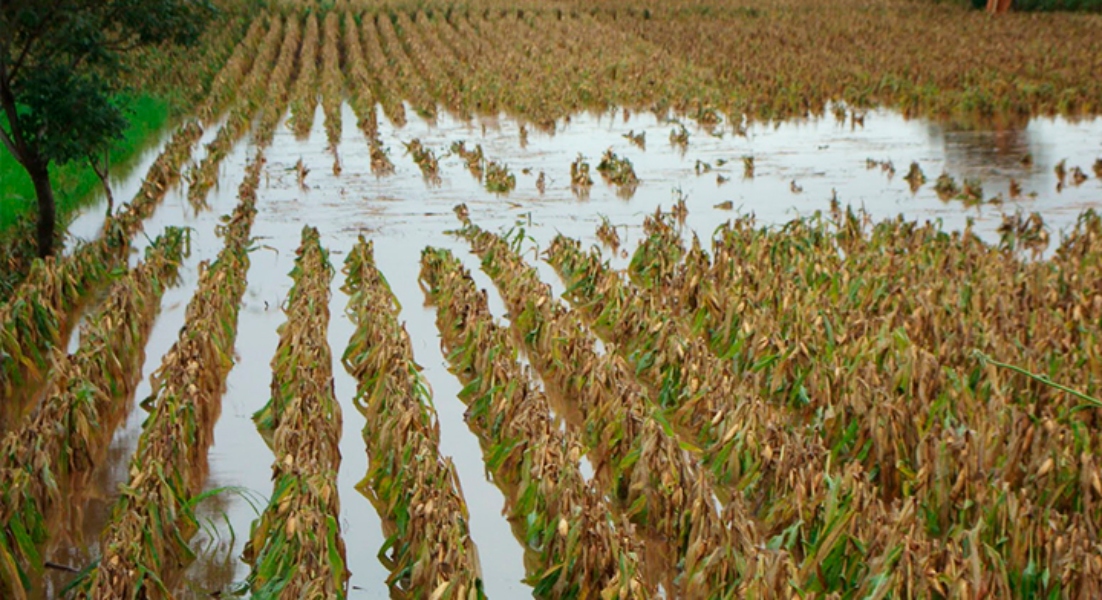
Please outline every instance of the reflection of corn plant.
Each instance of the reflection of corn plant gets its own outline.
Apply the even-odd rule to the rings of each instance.
[[[346,283],[343,290],[351,295],[348,313],[357,328],[342,359],[345,367],[358,381],[356,404],[367,421],[364,431],[370,470],[358,489],[370,498],[384,520],[384,530],[388,537],[383,550],[392,549],[388,563],[391,568],[390,587],[412,596],[463,599],[484,597],[477,552],[468,530],[469,516],[452,462],[439,455],[439,428],[429,389],[418,373],[408,334],[398,321],[399,304],[375,264],[372,244],[361,237],[345,262]]]
[[[253,524],[243,557],[252,567],[247,582],[254,596],[266,598],[285,597],[305,597],[346,598],[349,574],[345,566],[345,546],[340,534],[337,477],[340,464],[341,410],[333,392],[330,349],[326,337],[329,320],[329,285],[334,272],[316,229],[308,226],[304,228],[292,274],[294,283],[284,307],[288,320],[280,326],[280,340],[272,363],[273,375],[270,401],[252,417],[276,456],[273,468],[274,489],[265,512]]]

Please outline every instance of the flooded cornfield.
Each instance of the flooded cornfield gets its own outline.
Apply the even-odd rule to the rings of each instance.
[[[458,68],[491,45],[513,70],[517,39],[546,25],[537,46],[548,52],[582,25],[601,32],[632,30],[609,16],[536,14],[522,32],[488,13],[447,19],[416,11],[377,17],[335,11],[258,18],[215,83],[209,101],[138,160],[132,175],[114,182],[115,197],[136,200],[109,218],[105,202],[91,205],[69,225],[66,261],[117,265],[93,300],[60,298],[71,317],[48,333],[70,352],[48,358],[58,377],[34,371],[5,427],[36,423],[8,452],[61,482],[40,485],[12,476],[40,532],[8,535],[4,581],[35,597],[339,597],[362,598],[926,597],[1091,597],[1101,582],[1102,471],[1097,463],[1102,307],[1102,119],[1061,115],[967,125],[837,101],[797,118],[764,120],[674,106],[640,107],[651,93],[626,83],[606,93],[609,108],[516,107],[537,76],[491,79],[493,65]],[[605,42],[633,60],[646,56],[641,47]],[[677,71],[668,53],[647,68]],[[36,403],[65,415],[59,430]],[[23,539],[46,538],[33,557]],[[474,93],[493,80],[499,96]]]

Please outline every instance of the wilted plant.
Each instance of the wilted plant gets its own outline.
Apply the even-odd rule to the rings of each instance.
[[[935,186],[935,190],[941,200],[946,201],[960,195],[961,191],[953,177],[948,174],[943,172],[936,181]]]
[[[370,469],[359,487],[382,515],[387,541],[379,556],[392,568],[388,583],[395,591],[418,596],[463,599],[484,597],[477,551],[468,531],[469,516],[453,464],[439,454],[439,428],[429,389],[418,372],[408,335],[397,319],[400,308],[383,275],[374,264],[373,245],[361,237],[345,262],[346,283],[343,290],[351,296],[347,313],[357,327],[341,361],[358,382],[356,405],[366,419],[364,434]]]
[[[206,453],[213,441],[213,427],[220,410],[226,375],[232,366],[237,314],[245,290],[248,265],[249,234],[256,211],[256,191],[264,158],[258,157],[247,169],[246,177],[239,189],[240,202],[222,229],[225,245],[215,262],[202,269],[197,292],[188,306],[181,335],[154,374],[151,398],[146,401],[152,412],[145,422],[130,467],[129,481],[123,486],[109,523],[100,536],[101,561],[71,584],[74,596],[81,598],[136,598],[168,593],[166,586],[194,556],[187,542],[198,528],[193,504],[202,497],[206,473]]]
[[[572,189],[577,193],[582,194],[587,194],[589,189],[594,182],[590,176],[590,165],[585,160],[583,156],[579,154],[575,161],[571,164],[570,171]]]
[[[614,519],[599,492],[584,481],[578,462],[581,450],[571,435],[563,435],[552,419],[549,404],[516,359],[518,353],[507,332],[494,325],[484,296],[478,292],[468,273],[448,251],[429,248],[423,253],[421,281],[430,301],[438,305],[438,324],[453,371],[467,384],[460,397],[468,405],[469,425],[481,438],[489,469],[494,473],[494,481],[506,495],[506,511],[514,521],[517,537],[535,557],[530,563],[528,582],[534,586],[535,597],[595,597],[649,598],[656,592],[642,581],[638,563],[640,556],[628,536],[631,527]]]
[[[680,148],[683,152],[687,147],[689,140],[690,134],[683,124],[678,124],[670,133],[669,138],[671,145]]]
[[[507,193],[516,188],[516,175],[509,172],[507,165],[501,164],[495,161],[490,161],[486,163],[485,172],[485,188],[492,193]]]
[[[419,139],[413,139],[412,141],[404,144],[406,148],[407,153],[411,155],[421,171],[424,178],[428,181],[435,182],[439,182],[439,164],[436,156],[432,149],[425,146],[421,143]]]
[[[638,186],[639,180],[629,159],[619,157],[609,149],[604,154],[596,169],[608,183],[615,184],[621,192],[630,193]]]
[[[457,154],[464,162],[467,168],[477,180],[482,181],[484,169],[485,157],[481,145],[477,144],[473,150],[467,149],[463,141],[458,141],[453,143],[450,149],[453,154]]]
[[[306,225],[291,275],[295,282],[284,305],[287,321],[279,327],[280,339],[272,365],[271,399],[252,419],[277,457],[272,467],[274,488],[267,507],[254,523],[242,557],[252,567],[246,581],[255,597],[347,598],[348,574],[339,523],[340,506],[336,482],[341,459],[339,446],[342,427],[342,413],[333,391],[332,360],[326,336],[329,320],[329,285],[334,273],[316,229]]]
[[[925,184],[927,180],[925,175],[920,166],[917,162],[912,161],[908,171],[904,178],[907,181],[912,193],[916,193],[921,186]]]
[[[0,447],[7,460],[0,472],[0,519],[3,523],[0,559],[7,567],[0,570],[0,589],[6,597],[25,598],[37,588],[45,566],[42,546],[66,524],[73,523],[88,492],[93,471],[103,465],[112,433],[122,419],[140,379],[144,350],[166,288],[176,283],[178,269],[186,248],[186,231],[171,227],[147,249],[146,260],[112,284],[103,303],[92,312],[82,325],[81,342],[76,352],[68,356],[55,349],[53,376],[35,413],[3,437]]]
[[[642,150],[646,151],[646,132],[643,131],[636,134],[633,129],[623,136],[625,138],[631,143]]]

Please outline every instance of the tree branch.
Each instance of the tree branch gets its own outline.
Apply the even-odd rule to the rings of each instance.
[[[60,9],[63,0],[55,0],[53,6],[48,9],[49,11],[45,18],[42,20],[39,28],[28,36],[18,58],[12,65],[8,72],[7,78],[14,79],[17,73],[23,65],[33,46],[40,36],[48,30],[50,22],[56,17],[56,14]]]
[[[0,140],[8,151],[15,157],[17,161],[22,162],[18,151],[12,140],[11,140],[7,131],[0,127]]]
[[[7,118],[10,133],[0,128],[4,144],[21,164],[25,164],[26,157],[25,148],[25,141],[16,108],[14,95],[10,87],[6,71],[6,65],[0,60],[0,104]]]

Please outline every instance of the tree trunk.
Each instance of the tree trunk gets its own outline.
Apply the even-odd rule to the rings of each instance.
[[[53,255],[56,223],[56,212],[54,196],[49,176],[48,164],[27,164],[27,170],[32,180],[36,193],[38,208],[37,239],[39,256],[43,258]]]

